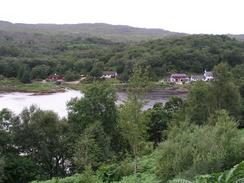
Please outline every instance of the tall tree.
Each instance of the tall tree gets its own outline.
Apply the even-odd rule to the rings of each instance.
[[[153,108],[148,110],[147,113],[148,117],[147,128],[148,137],[150,141],[154,142],[154,147],[156,147],[166,136],[166,134],[164,134],[164,131],[167,130],[168,124],[170,120],[171,116],[170,115],[164,108],[162,104],[158,103],[154,105]]]
[[[204,82],[197,82],[192,88],[190,92],[187,97],[186,116],[190,121],[200,125],[204,124],[209,116],[215,109],[214,107],[213,109],[213,103],[212,94],[210,90],[210,85]]]
[[[229,67],[226,63],[221,63],[214,68],[214,74],[215,80],[213,83],[212,91],[214,96],[216,108],[219,109],[226,109],[230,114],[235,116],[238,117],[240,112],[240,93],[238,87],[234,84],[233,79],[233,77]]]
[[[110,156],[111,158],[110,145],[110,138],[105,134],[103,129],[100,123],[96,122],[85,129],[84,131],[76,141],[75,146],[74,152],[74,156],[73,158],[78,170],[83,170],[88,167],[97,168],[102,162],[106,161]]]
[[[143,112],[142,110],[143,102],[144,95],[145,95],[149,87],[149,83],[148,72],[138,65],[134,65],[133,72],[131,77],[129,80],[128,93],[129,97],[127,102],[123,105],[121,107],[119,111],[119,128],[121,131],[122,136],[126,139],[131,148],[134,159],[134,173],[136,174],[137,173],[138,159],[142,149],[142,144],[145,143],[146,125],[146,116]]]
[[[65,120],[59,120],[58,116],[54,112],[48,111],[43,111],[33,106],[29,109],[25,109],[21,114],[21,123],[15,126],[14,133],[16,145],[19,147],[20,153],[24,154],[36,162],[43,172],[43,176],[45,177],[62,176],[66,174],[66,171],[69,165],[67,161],[70,157],[69,151],[72,144],[68,141],[67,132],[67,125]]]
[[[71,125],[74,126],[74,130],[80,132],[90,125],[98,121],[100,122],[104,130],[107,134],[111,135],[116,126],[116,115],[117,115],[115,102],[116,100],[116,96],[115,91],[112,86],[105,82],[95,82],[84,89],[84,97],[79,99],[75,99],[69,102],[68,107],[69,112],[68,114],[68,118]]]
[[[122,106],[119,111],[119,128],[123,137],[126,139],[130,146],[132,151],[132,154],[134,158],[134,171],[135,175],[137,173],[138,165],[138,161],[139,155],[140,155],[143,148],[143,145],[145,145],[146,123],[146,117],[144,113],[143,113],[141,109],[142,107],[142,103],[136,100],[129,100],[123,105]]]
[[[150,84],[149,73],[147,68],[143,68],[143,67],[137,64],[135,64],[133,68],[133,70],[130,78],[128,84],[128,94],[130,99],[135,100],[139,100],[143,99],[146,93],[150,88]]]
[[[24,83],[30,83],[31,81],[31,73],[30,68],[26,65],[21,65],[18,71],[18,76],[17,76],[20,81]]]
[[[73,153],[77,160],[82,166],[86,165],[86,166],[90,163],[93,167],[98,165],[102,162],[110,159],[113,153],[113,151],[117,150],[120,145],[118,142],[119,137],[117,129],[117,111],[115,103],[116,99],[116,95],[114,90],[111,85],[106,82],[96,82],[88,86],[84,91],[84,97],[80,99],[75,99],[71,101],[68,105],[69,112],[68,117],[69,124],[71,125],[73,140],[80,139],[76,144],[77,151]],[[84,157],[78,155],[86,152],[81,152],[86,148],[92,148],[89,143],[93,143],[96,150],[86,158],[90,160],[89,156],[99,157],[91,162],[84,163]],[[84,151],[92,151],[87,149]]]

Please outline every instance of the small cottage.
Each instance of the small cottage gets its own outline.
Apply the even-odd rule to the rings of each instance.
[[[188,82],[189,81],[189,77],[185,74],[181,73],[176,73],[178,74],[172,74],[170,77],[170,82],[181,84],[185,82]]]
[[[52,75],[50,75],[47,79],[47,80],[52,81],[59,81],[57,80],[61,81],[64,80],[64,77],[60,75],[57,75],[56,73]]]
[[[104,71],[101,77],[102,78],[108,79],[113,78],[117,78],[118,75],[117,72],[113,71]]]

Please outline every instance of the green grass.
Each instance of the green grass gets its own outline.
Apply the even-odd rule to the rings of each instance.
[[[62,87],[50,82],[50,83],[33,82],[29,84],[26,84],[22,83],[16,79],[3,79],[1,80],[0,81],[0,91],[5,92],[34,92],[47,93],[51,92],[62,91],[63,89]]]

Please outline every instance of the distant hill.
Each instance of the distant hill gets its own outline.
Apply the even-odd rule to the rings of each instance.
[[[244,34],[237,35],[233,35],[229,34],[228,36],[232,38],[234,38],[241,41],[244,41]]]
[[[73,24],[33,24],[13,23],[5,21],[0,21],[0,36],[4,36],[17,37],[17,39],[21,39],[23,37],[28,38],[32,40],[34,39],[38,39],[43,36],[47,35],[52,36],[61,36],[66,39],[77,37],[85,38],[92,37],[96,37],[105,39],[110,40],[116,42],[136,42],[152,40],[157,39],[163,39],[168,38],[181,37],[190,34],[173,32],[162,29],[158,29],[138,28],[125,25],[114,25],[102,23],[97,23],[91,24],[93,23]],[[234,38],[238,40],[244,41],[244,34],[236,35],[228,34],[229,37]]]
[[[82,24],[24,24],[18,23],[14,24],[9,22],[0,21],[0,31],[6,31],[9,33],[14,33],[19,32],[40,34],[63,35],[70,35],[84,37],[98,37],[114,41],[121,42],[147,41],[148,40],[166,38],[180,36],[186,35],[182,33],[171,32],[166,30],[160,29],[155,29],[137,28],[124,25],[113,25],[101,23],[89,24],[88,23]]]

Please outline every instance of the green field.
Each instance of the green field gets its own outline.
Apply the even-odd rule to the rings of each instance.
[[[3,79],[1,80],[0,81],[0,91],[3,92],[27,92],[44,93],[48,93],[60,91],[63,91],[63,89],[62,87],[55,84],[56,83],[48,82],[50,83],[33,82],[29,84],[24,84],[15,79]]]

